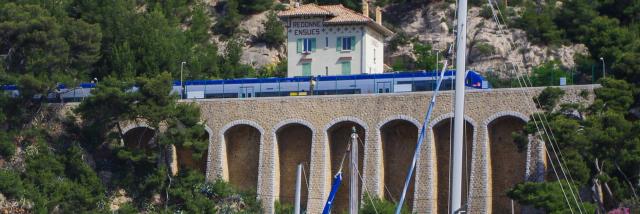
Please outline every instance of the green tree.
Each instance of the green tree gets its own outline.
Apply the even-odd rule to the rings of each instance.
[[[556,25],[553,21],[555,18],[557,13],[555,7],[555,1],[548,1],[543,4],[541,3],[534,3],[530,2],[525,6],[525,10],[521,16],[516,22],[516,26],[523,29],[527,32],[527,36],[532,42],[537,43],[557,45],[563,43],[564,35],[564,31],[556,26]]]
[[[569,79],[569,74],[563,70],[559,61],[550,61],[537,66],[532,69],[532,75],[530,79],[532,86],[556,86],[560,85],[560,78],[564,77],[565,78]]]
[[[422,44],[418,42],[414,42],[413,48],[413,52],[416,57],[416,68],[414,69],[423,70],[435,70],[437,65],[438,68],[442,68],[444,66],[440,63],[436,64],[436,59],[436,55],[432,49],[432,46],[428,44]]]
[[[274,1],[272,0],[239,0],[239,11],[244,14],[253,14],[262,12],[270,9],[273,5]]]
[[[94,73],[94,64],[100,59],[100,48],[102,37],[100,26],[96,24],[89,24],[79,19],[66,18],[65,20],[62,34],[69,44],[70,52],[69,58],[70,70],[76,73],[73,77],[78,77],[86,80],[88,74]]]
[[[225,11],[224,15],[220,18],[214,27],[217,33],[230,37],[236,33],[238,25],[240,24],[242,18],[238,10],[239,6],[238,0],[228,0],[225,5]]]
[[[55,17],[51,16],[46,10],[36,5],[18,5],[13,3],[9,3],[0,8],[0,38],[4,38],[0,41],[0,50],[6,55],[5,64],[8,72],[15,74],[22,74],[29,73],[43,80],[58,81],[64,79],[63,75],[68,63],[69,46],[62,34],[62,27],[57,21]]]
[[[252,69],[250,66],[241,63],[242,49],[242,45],[239,40],[233,39],[228,41],[225,51],[224,60],[223,60],[221,77],[225,78],[232,78],[243,77],[251,73]]]
[[[271,47],[280,47],[286,42],[286,38],[285,29],[282,23],[277,16],[276,11],[272,11],[267,14],[267,20],[263,22],[264,28],[263,32],[260,35],[260,40],[264,41],[268,45]]]
[[[109,132],[115,128],[117,129],[117,140],[122,143],[124,133],[120,124],[121,122],[133,117],[133,103],[135,102],[133,94],[127,91],[134,85],[132,83],[121,81],[113,77],[108,77],[97,85],[96,89],[91,92],[91,96],[88,97],[73,111],[83,119],[83,127],[85,127],[86,134],[85,143],[92,148],[97,146],[104,142],[109,134]]]
[[[572,213],[566,201],[563,197],[563,193],[558,182],[550,182],[538,183],[528,182],[526,183],[519,184],[508,192],[508,196],[518,201],[520,204],[531,205],[537,208],[543,209],[545,212],[554,214],[567,213]],[[589,203],[581,203],[580,206],[586,209],[586,213],[595,213],[595,207]],[[572,207],[576,210],[576,204],[570,201]],[[562,183],[566,190],[568,187],[566,183]],[[577,188],[574,184],[574,189]],[[537,197],[530,197],[534,195]]]
[[[596,186],[603,189],[604,195],[597,200],[599,209],[606,210],[616,207],[621,203],[629,203],[634,200],[634,192],[639,188],[638,184],[632,182],[634,176],[640,175],[640,159],[637,154],[640,154],[640,124],[629,116],[637,91],[636,87],[621,80],[607,79],[601,81],[603,87],[595,90],[596,97],[592,105],[587,108],[574,104],[562,104],[555,112],[553,108],[562,95],[561,90],[548,88],[543,91],[538,98],[541,107],[545,112],[533,117],[540,123],[540,118],[544,118],[547,131],[540,133],[533,121],[528,122],[522,135],[516,139],[529,135],[538,136],[544,139],[552,139],[560,152],[557,159],[553,154],[551,161],[557,164],[560,160],[569,174],[559,174],[557,179],[571,178],[571,184],[578,186],[574,189]],[[526,183],[515,187],[511,192],[510,196],[521,203],[533,205],[549,212],[563,213],[566,208],[560,198],[553,198],[558,196],[557,183],[545,182],[541,183]],[[546,138],[547,132],[554,134]],[[589,210],[593,206],[584,204]]]
[[[188,31],[188,37],[191,43],[198,44],[206,44],[209,40],[209,34],[208,32],[211,27],[211,22],[205,10],[205,6],[198,5],[193,9],[190,27]]]

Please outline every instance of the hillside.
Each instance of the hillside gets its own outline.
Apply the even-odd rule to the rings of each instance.
[[[0,0],[0,85],[15,85],[20,94],[0,93],[0,213],[144,213],[260,213],[262,208],[255,192],[239,190],[222,180],[206,181],[203,165],[208,152],[210,135],[202,120],[200,106],[190,102],[180,102],[171,87],[177,79],[215,79],[286,76],[286,68],[284,27],[274,12],[287,9],[287,4],[270,0],[115,0],[105,1],[83,0]],[[621,0],[551,0],[539,1],[519,0],[495,2],[508,26],[504,32],[495,24],[488,3],[478,0],[469,2],[468,67],[482,72],[494,88],[515,87],[524,79],[532,86],[549,86],[534,100],[538,111],[524,126],[522,131],[511,135],[519,149],[527,148],[529,138],[540,140],[562,151],[561,157],[549,157],[549,162],[561,165],[572,175],[558,175],[551,170],[545,171],[543,182],[524,182],[505,191],[511,200],[550,213],[568,213],[578,206],[592,214],[595,209],[602,213],[621,207],[640,208],[640,73],[640,2]],[[378,0],[369,3],[383,8],[383,24],[397,33],[387,41],[386,56],[387,70],[401,71],[436,68],[435,62],[447,44],[453,41],[455,1]],[[60,96],[60,83],[71,89],[85,82],[93,82],[97,87],[68,114],[51,114],[65,105],[49,105],[46,95]],[[568,84],[599,83],[592,105],[585,106],[578,103],[558,104],[565,92],[557,87],[562,77],[569,77]],[[374,198],[363,205],[363,213],[371,213],[375,206],[391,210],[396,205],[391,200]],[[315,0],[319,4],[341,4],[359,11],[360,0]],[[176,152],[192,160],[177,170],[173,162]],[[288,203],[275,203],[276,213],[290,213],[292,208]],[[512,62],[531,76],[524,77],[504,67]],[[568,202],[564,188],[571,188],[582,201]],[[147,124],[139,127],[128,126],[138,122]]]
[[[575,68],[574,58],[577,54],[586,55],[590,52],[583,44],[566,44],[555,46],[531,43],[524,30],[503,25],[504,31],[499,31],[496,22],[490,17],[482,17],[483,7],[473,6],[469,9],[468,56],[468,67],[484,73],[488,70],[497,70],[506,74],[505,63],[512,62],[530,72],[532,68],[549,61],[558,60],[563,67],[570,68]],[[393,29],[397,36],[388,40],[385,52],[385,63],[390,67],[400,61],[415,61],[417,57],[414,51],[414,43],[428,44],[441,52],[454,42],[453,28],[455,28],[455,4],[447,2],[434,2],[427,4],[391,4],[383,7],[383,19],[386,25]],[[244,43],[241,61],[252,66],[257,69],[272,64],[276,64],[287,57],[284,47],[268,47],[266,43],[259,41],[260,33],[264,31],[263,23],[267,20],[268,11],[245,16],[239,25],[240,31],[239,35]],[[215,9],[222,7],[226,2],[216,2],[209,2],[212,11],[211,15],[214,20],[224,12]],[[212,39],[221,45],[220,54],[224,54],[225,41],[218,35],[213,34]],[[420,69],[408,65],[406,69]],[[509,17],[511,19],[517,19],[518,15]],[[289,7],[285,2],[284,7]]]

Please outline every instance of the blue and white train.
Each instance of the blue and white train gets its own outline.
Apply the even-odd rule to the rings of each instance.
[[[298,77],[288,78],[251,78],[220,80],[200,80],[186,81],[184,85],[186,98],[239,98],[262,97],[289,96],[314,95],[357,94],[410,92],[415,91],[429,91],[434,90],[438,76],[436,72],[430,71],[420,71],[418,72],[409,72],[374,74],[345,75],[341,76]],[[488,88],[488,84],[482,76],[473,71],[468,71],[466,77],[466,87],[477,89]],[[455,79],[455,71],[445,71],[445,78],[441,90],[451,90],[454,84],[451,80]],[[180,85],[178,81],[174,85],[174,91],[180,93]]]
[[[241,98],[264,97],[291,96],[322,95],[351,94],[392,93],[422,91],[429,91],[434,90],[439,73],[432,71],[419,71],[417,72],[401,72],[377,74],[368,74],[333,76],[302,77],[284,78],[249,78],[218,80],[199,80],[185,81],[182,86],[180,81],[174,81],[172,91],[177,94],[183,94],[184,98],[194,99],[215,98]],[[58,86],[56,93],[51,93],[47,97],[50,102],[60,102],[79,101],[90,95],[91,90],[97,85],[93,83],[83,83],[75,88],[68,88],[62,84]],[[467,71],[465,83],[468,88],[479,89],[490,88],[486,80],[475,71]],[[444,80],[440,90],[452,90],[455,77],[455,70],[445,71]],[[20,93],[15,85],[2,85],[0,89],[15,96]],[[180,91],[184,85],[184,94]]]

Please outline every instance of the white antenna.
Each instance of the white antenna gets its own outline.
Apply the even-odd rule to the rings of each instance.
[[[467,0],[458,0],[458,11],[456,51],[456,67],[455,90],[454,125],[453,158],[453,165],[450,185],[451,201],[451,213],[454,214],[462,211],[462,172],[463,149],[464,119],[464,108],[465,84],[466,70],[465,66],[466,62],[466,39],[467,7]]]

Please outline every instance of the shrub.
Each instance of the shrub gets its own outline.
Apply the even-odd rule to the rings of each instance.
[[[485,56],[493,54],[495,51],[495,47],[489,44],[485,43],[480,43],[475,46],[475,47],[478,51],[480,54]]]
[[[280,47],[286,42],[286,38],[285,29],[283,25],[277,16],[276,11],[272,11],[267,14],[267,20],[263,22],[264,28],[263,32],[260,34],[259,39],[264,42],[270,47]]]
[[[0,157],[7,159],[7,160],[12,157],[15,153],[17,147],[9,136],[4,133],[0,133]]]
[[[561,89],[556,87],[546,87],[540,94],[537,99],[538,101],[538,107],[541,108],[546,111],[550,111],[553,110],[558,103],[561,97],[564,96],[565,92]]]
[[[363,199],[362,209],[360,209],[360,214],[367,214],[388,213],[395,213],[395,211],[397,204],[394,203],[377,197],[373,197],[366,193]],[[401,212],[402,214],[406,214],[410,213],[409,210],[405,204]]]
[[[240,6],[239,4],[239,9],[241,13],[246,14],[254,14],[259,13],[265,11],[269,9],[273,6],[274,1],[272,0],[239,0]]]
[[[213,28],[218,32],[216,33],[222,34],[227,36],[231,36],[236,33],[237,27],[240,23],[242,18],[238,10],[238,4],[237,0],[228,0],[225,6],[225,13],[216,24]]]
[[[493,13],[489,5],[483,5],[482,8],[479,13],[479,16],[484,18],[487,19],[492,19],[493,15]]]

